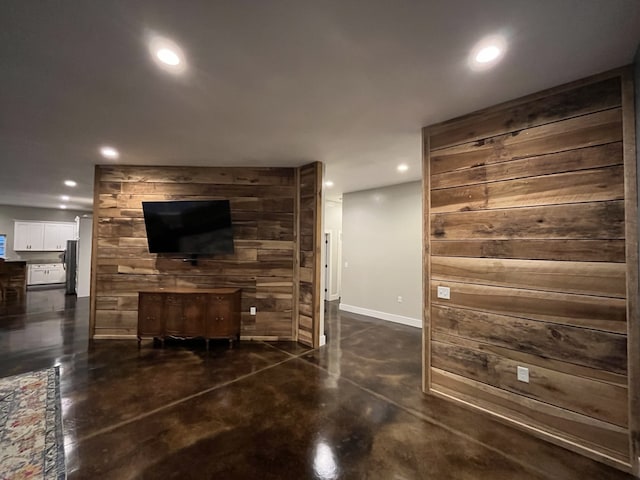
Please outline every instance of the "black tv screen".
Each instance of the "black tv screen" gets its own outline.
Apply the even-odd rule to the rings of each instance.
[[[143,211],[150,253],[181,253],[193,255],[204,254],[225,254],[234,252],[232,225],[230,211],[230,205],[228,200],[208,200],[204,201],[178,201],[142,202]]]

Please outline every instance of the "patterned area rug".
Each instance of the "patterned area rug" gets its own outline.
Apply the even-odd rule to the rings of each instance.
[[[0,480],[10,479],[14,480],[31,479],[61,480],[66,478],[59,383],[59,370],[54,368],[0,379]]]

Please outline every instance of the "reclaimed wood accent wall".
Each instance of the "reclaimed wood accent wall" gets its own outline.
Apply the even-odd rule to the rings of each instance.
[[[486,411],[544,438],[624,470],[637,469],[639,367],[637,223],[637,197],[633,93],[629,69],[620,69],[424,128],[424,188],[425,342],[424,390]],[[517,367],[528,368],[529,383],[517,380]],[[437,287],[449,287],[450,299],[438,298]]]
[[[93,338],[113,338],[135,336],[137,323],[138,290],[161,287],[213,288],[218,287],[238,287],[242,289],[242,323],[241,334],[243,338],[292,340],[297,318],[294,309],[294,298],[297,219],[295,213],[298,188],[296,181],[296,168],[257,168],[96,166],[94,210],[94,237],[91,306],[91,330]],[[194,200],[199,199],[230,199],[235,249],[235,254],[198,259],[198,266],[192,266],[179,255],[149,254],[141,201]],[[250,306],[257,306],[257,316],[249,315]]]
[[[321,248],[323,236],[321,218],[322,207],[321,200],[322,174],[322,163],[317,162],[301,167],[298,172],[299,182],[299,224],[300,238],[298,248],[299,267],[298,298],[298,308],[299,312],[297,337],[299,342],[315,348],[319,347],[320,333],[320,308],[322,300],[320,286],[321,262]]]

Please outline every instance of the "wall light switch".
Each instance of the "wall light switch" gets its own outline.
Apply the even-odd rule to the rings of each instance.
[[[250,315],[256,315],[256,308],[255,306],[251,306],[250,309]]]
[[[450,287],[438,286],[437,289],[437,297],[443,299],[450,299]]]
[[[397,298],[397,302],[400,303],[404,302],[403,301],[403,297],[402,296],[398,296]]]
[[[529,369],[525,367],[517,366],[517,380],[522,382],[529,383]]]

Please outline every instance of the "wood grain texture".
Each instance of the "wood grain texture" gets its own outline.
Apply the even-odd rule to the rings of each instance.
[[[623,427],[627,426],[628,417],[626,388],[573,375],[511,359],[480,348],[480,344],[472,342],[452,344],[433,340],[432,345],[432,363],[433,367],[463,376],[498,388],[541,401]],[[530,383],[517,381],[515,373],[517,365],[529,368]]]
[[[432,307],[432,320],[434,332],[465,338],[514,351],[512,358],[522,353],[527,354],[531,363],[548,365],[547,358],[589,368],[587,369],[576,369],[569,366],[561,367],[554,363],[554,369],[563,368],[578,375],[626,386],[627,358],[626,338],[624,335],[554,323],[529,320],[521,318],[473,310],[437,305]]]
[[[436,174],[481,165],[485,165],[507,161],[517,158],[522,158],[610,143],[622,140],[622,123],[621,108],[616,108],[519,131],[500,135],[432,152],[430,156],[432,174]]]
[[[490,239],[494,240],[503,239],[623,239],[625,234],[624,201],[619,201],[526,207],[515,209],[510,209],[432,214],[430,230],[433,239],[449,239],[453,240],[466,239]]]
[[[431,193],[431,213],[493,209],[502,208],[547,205],[614,200],[624,199],[624,186],[619,180],[624,175],[623,166],[618,166],[549,175],[529,177],[521,179],[494,182],[477,185],[457,187],[437,190]]]
[[[624,174],[625,194],[625,219],[627,247],[626,251],[627,277],[627,297],[629,368],[629,403],[630,425],[630,457],[632,461],[632,470],[636,476],[640,477],[640,300],[640,287],[638,277],[639,256],[638,189],[637,157],[636,146],[636,122],[634,104],[635,94],[634,89],[633,72],[631,68],[627,68],[622,75],[623,118],[624,158],[625,170]]]
[[[322,163],[315,162],[298,168],[299,187],[298,224],[299,231],[297,285],[298,330],[297,334],[299,342],[318,349],[320,340],[320,309],[321,305],[320,276],[322,218],[321,190],[322,186]]]
[[[638,219],[632,84],[629,69],[619,69],[477,112],[423,129],[424,213],[425,325],[429,318],[430,332],[424,335],[425,389],[486,411],[572,449],[625,470],[639,472],[640,428],[640,326],[638,322]],[[539,376],[527,383],[516,381],[515,366],[526,365]],[[437,298],[437,286],[450,287],[450,299]]]
[[[531,99],[522,99],[511,105],[491,111],[483,110],[430,128],[430,149],[435,151],[445,147],[515,131],[533,127],[556,121],[621,106],[620,78],[615,76],[593,83],[588,83],[577,88],[572,88],[545,96]]]
[[[499,419],[508,420],[536,435],[547,440],[583,454],[586,448],[595,453],[595,458],[618,468],[624,468],[628,450],[628,437],[626,429],[606,422],[521,395],[515,395],[502,389],[455,374],[434,368],[432,373],[435,392],[444,393],[451,399],[463,401],[466,405],[481,409],[486,412],[495,414]]]
[[[590,262],[563,262],[536,260],[497,259],[475,258],[442,257],[433,256],[431,263],[432,280],[460,282],[547,291],[622,298],[626,297],[625,265],[620,263]]]
[[[451,256],[464,257],[544,260],[625,263],[625,240],[587,240],[573,239],[569,240],[543,239],[511,239],[509,240],[469,240],[431,241],[431,253],[435,256]]]
[[[617,165],[622,165],[623,161],[622,150],[622,141],[603,145],[553,153],[485,165],[476,165],[463,169],[435,175],[431,178],[431,185],[433,190],[445,188],[524,178],[528,177],[578,171]]]
[[[292,301],[296,223],[295,213],[296,189],[294,168],[148,167],[108,165],[96,167],[93,273],[92,316],[95,320],[91,332],[100,335],[119,335],[135,333],[134,315],[138,308],[128,297],[145,288],[212,288],[219,287],[242,288],[242,307],[257,306],[259,313],[243,323],[242,335],[250,331],[251,335],[292,339],[293,312]],[[142,208],[142,201],[185,200],[230,199],[235,249],[234,254],[202,258],[195,267],[185,263],[181,255],[156,255],[148,252]]]
[[[560,293],[461,283],[432,281],[431,286],[432,305],[454,306],[487,312],[515,316],[522,318],[576,326],[617,333],[626,334],[626,301],[622,299]],[[451,300],[438,299],[436,291],[438,285],[445,285],[451,287]]]

